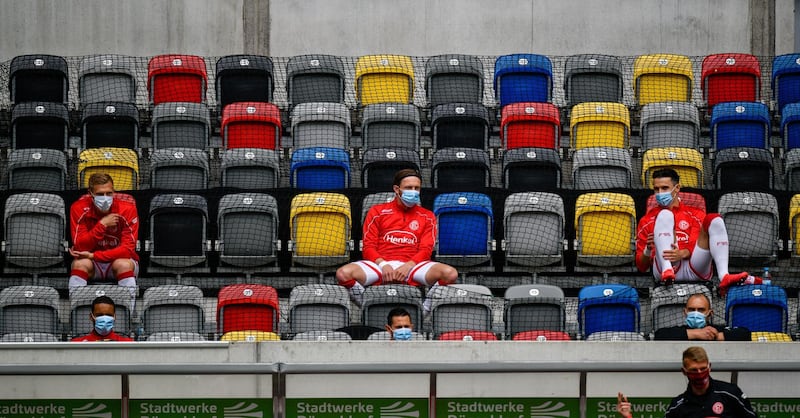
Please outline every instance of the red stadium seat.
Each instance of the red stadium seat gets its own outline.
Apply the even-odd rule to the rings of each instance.
[[[502,108],[500,133],[502,145],[505,150],[526,147],[558,149],[561,135],[561,127],[558,107],[548,103],[542,103],[525,102],[510,104]]]
[[[705,57],[702,64],[702,90],[708,106],[709,115],[717,103],[739,101],[754,102],[759,100],[761,73],[759,61],[755,56],[748,54],[733,53],[731,54],[715,54]]]
[[[191,55],[166,54],[153,57],[148,63],[148,89],[151,101],[155,105],[167,102],[191,102],[200,103],[204,102],[207,85],[207,74],[205,61],[202,57]]]
[[[218,333],[223,334],[233,331],[253,331],[276,332],[279,320],[279,300],[276,290],[270,286],[255,284],[236,284],[222,288],[218,295],[217,317]]]
[[[571,339],[568,333],[562,331],[542,330],[528,330],[530,331],[525,331],[515,334],[512,340],[517,341],[569,341]]]
[[[224,149],[245,148],[257,148],[277,150],[281,147],[281,121],[279,108],[273,104],[261,102],[237,102],[226,106],[222,114],[221,131]]]
[[[437,337],[438,340],[459,341],[496,341],[497,337],[495,334],[489,331],[471,330],[458,330],[456,331],[448,331],[441,334]]]

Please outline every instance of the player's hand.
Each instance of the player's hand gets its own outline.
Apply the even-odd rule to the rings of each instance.
[[[71,248],[69,248],[69,253],[76,259],[93,259],[93,253],[88,251],[76,251]]]
[[[117,225],[119,221],[119,216],[118,214],[110,213],[102,218],[100,221],[106,228],[117,226]]]
[[[413,262],[407,262],[395,269],[395,274],[397,275],[396,279],[396,283],[404,283],[408,279],[408,275],[412,268],[413,268],[414,264],[410,264]]]
[[[673,262],[679,261],[690,256],[689,250],[683,249],[679,249],[673,244],[672,248],[663,252],[664,259]]]
[[[382,274],[382,284],[391,284],[395,283],[395,279],[396,273],[394,268],[390,264],[386,264],[381,268]]]
[[[627,399],[625,395],[618,391],[618,395],[617,412],[624,418],[631,418],[632,414],[631,403]]]
[[[699,329],[687,329],[687,335],[690,340],[696,340],[713,341],[718,338],[719,331],[715,328],[711,326],[707,326]]]

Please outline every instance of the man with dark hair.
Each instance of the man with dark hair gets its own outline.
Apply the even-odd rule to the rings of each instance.
[[[707,214],[699,208],[682,205],[678,195],[681,186],[678,173],[670,168],[653,171],[653,188],[658,205],[646,213],[639,222],[635,259],[638,269],[643,272],[651,267],[655,278],[665,285],[677,281],[685,281],[710,280],[712,276],[712,259],[716,266],[717,274],[720,279],[719,288],[723,295],[731,285],[746,284],[762,284],[762,278],[752,276],[745,272],[731,274],[728,269],[729,255],[728,236],[725,224],[720,215],[716,213]]]
[[[654,334],[655,340],[679,340],[683,341],[694,340],[717,341],[751,341],[751,333],[749,329],[742,327],[728,328],[711,324],[711,320],[713,313],[708,296],[702,293],[697,293],[692,295],[688,298],[684,309],[685,321],[685,325],[663,328],[656,330]]]
[[[103,341],[133,341],[131,338],[118,334],[113,330],[115,321],[115,312],[116,306],[113,300],[107,296],[99,296],[92,301],[92,311],[89,317],[93,324],[93,329],[91,333],[83,336],[73,338],[72,342]]]
[[[406,341],[412,338],[413,325],[410,314],[406,309],[399,307],[395,307],[387,314],[387,323],[385,327],[386,330],[389,334],[391,340],[395,340]]]
[[[395,174],[393,185],[395,199],[389,202],[373,206],[366,215],[363,227],[363,260],[344,265],[337,270],[336,275],[339,284],[348,288],[354,300],[359,303],[366,286],[395,283],[404,283],[416,286],[432,286],[447,285],[455,283],[458,276],[457,270],[451,266],[441,263],[431,261],[432,252],[436,241],[436,218],[432,212],[420,206],[421,177],[418,171],[411,169],[403,169]]]
[[[100,282],[114,280],[119,285],[135,289],[139,258],[136,249],[139,225],[137,209],[134,201],[127,195],[120,194],[116,199],[112,177],[107,174],[94,172],[88,180],[88,193],[72,204],[70,211],[70,234],[73,244],[69,251],[74,258],[72,263],[69,284],[70,288],[85,286],[92,280]]]
[[[705,418],[709,417],[732,418],[755,418],[756,416],[748,399],[738,386],[726,382],[715,380],[710,377],[710,363],[706,351],[701,347],[689,347],[683,352],[682,373],[688,378],[688,384],[685,392],[673,398],[665,413],[665,418]],[[632,418],[632,405],[622,393],[618,393],[617,412],[624,418]]]

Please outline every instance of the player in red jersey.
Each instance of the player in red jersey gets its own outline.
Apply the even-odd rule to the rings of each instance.
[[[101,341],[134,341],[126,336],[118,334],[113,330],[114,327],[116,306],[113,300],[107,296],[99,296],[92,301],[92,311],[90,315],[90,319],[93,323],[93,329],[91,333],[83,336],[73,338],[72,342]]]
[[[680,189],[679,175],[674,169],[657,169],[653,174],[653,187],[658,205],[646,213],[639,222],[636,251],[636,264],[639,270],[643,272],[652,267],[655,278],[665,284],[680,281],[710,280],[712,276],[712,259],[716,266],[717,274],[720,278],[719,288],[723,294],[731,285],[746,284],[762,284],[762,278],[751,276],[745,272],[731,274],[728,269],[729,256],[728,235],[723,219],[716,213],[707,214],[699,208],[683,205],[677,196]]]
[[[395,174],[393,185],[395,199],[389,202],[373,206],[368,212],[363,225],[363,260],[348,264],[339,268],[336,273],[338,283],[349,289],[355,301],[360,303],[360,297],[366,286],[396,283],[404,283],[417,286],[424,285],[433,287],[455,283],[458,276],[457,270],[446,264],[430,261],[436,238],[436,219],[432,212],[420,206],[419,194],[421,187],[421,176],[416,170],[404,169]]]
[[[88,183],[88,193],[73,203],[70,209],[70,234],[73,244],[70,253],[74,258],[72,263],[69,284],[70,288],[85,286],[91,281],[99,282],[116,280],[117,284],[135,289],[139,258],[136,252],[136,243],[138,239],[139,220],[135,202],[130,196],[121,194],[115,196],[112,178],[108,174],[96,173],[90,176]]]

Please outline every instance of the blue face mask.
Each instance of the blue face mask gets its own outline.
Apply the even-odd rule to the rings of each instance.
[[[687,314],[686,319],[686,323],[689,328],[696,329],[704,328],[706,325],[706,316],[698,311],[692,311]]]
[[[675,189],[675,187],[673,187],[673,189],[667,192],[657,193],[656,192],[655,197],[656,201],[660,206],[665,207],[669,206],[672,202],[673,198],[672,194]]]
[[[395,340],[406,341],[410,340],[412,336],[412,332],[410,328],[400,328],[393,331],[393,335]]]
[[[420,192],[416,190],[402,190],[400,198],[404,205],[408,207],[412,207],[420,203]]]
[[[94,196],[93,198],[95,206],[102,212],[106,212],[109,211],[113,202],[113,196]]]
[[[114,317],[107,315],[102,315],[95,318],[95,324],[94,328],[97,333],[102,336],[106,336],[110,334],[113,329],[115,320]]]

